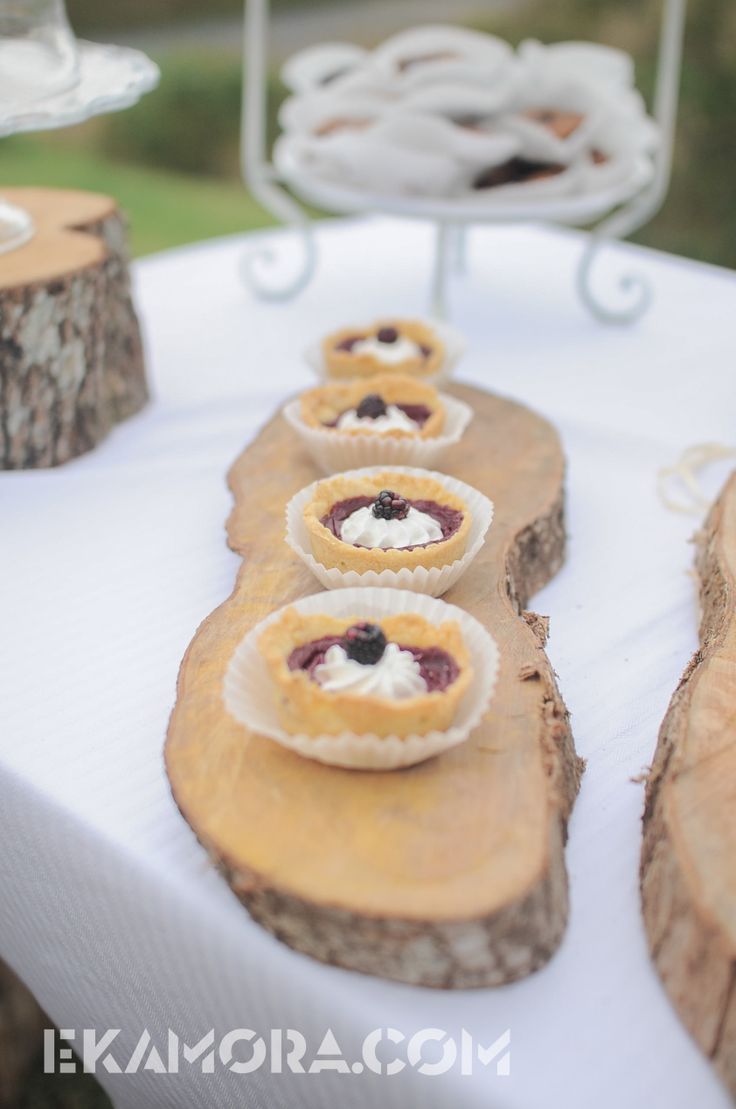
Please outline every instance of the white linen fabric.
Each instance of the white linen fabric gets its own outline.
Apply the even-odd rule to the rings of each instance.
[[[268,243],[283,251],[284,268],[297,260],[297,246],[281,232],[211,243],[146,259],[135,266],[138,301],[146,327],[154,402],[89,455],[55,471],[0,475],[2,727],[0,731],[0,951],[62,1028],[122,1029],[112,1052],[124,1062],[145,1027],[163,1051],[168,1027],[192,1044],[209,1030],[298,1028],[314,1052],[330,1027],[347,1058],[373,1028],[467,1030],[485,1045],[511,1029],[511,1074],[498,1076],[493,1065],[431,1078],[408,1066],[398,1074],[240,1075],[182,1064],[178,1075],[101,1073],[117,1107],[439,1106],[566,1109],[645,1107],[723,1109],[731,1103],[671,1008],[647,955],[637,896],[642,784],[633,780],[650,763],[662,714],[696,642],[697,609],[688,541],[695,521],[666,511],[657,499],[655,474],[690,442],[733,441],[736,413],[732,360],[736,295],[734,274],[631,247],[612,248],[601,262],[601,278],[639,268],[657,289],[652,311],[635,327],[605,328],[584,314],[571,280],[583,237],[530,227],[477,229],[470,242],[470,275],[454,282],[455,321],[471,342],[457,376],[523,400],[558,425],[568,458],[569,560],[533,606],[552,617],[549,651],[573,720],[577,748],[589,762],[570,827],[571,917],[560,951],[539,974],[497,991],[435,992],[410,988],[319,965],[283,946],[253,923],[211,866],[171,799],[161,757],[179,662],[197,626],[231,591],[239,560],[226,547],[223,526],[231,504],[223,476],[229,464],[286,395],[313,382],[299,355],[308,342],[339,325],[395,314],[422,313],[431,254],[430,232],[420,225],[377,220],[323,224],[318,231],[321,259],[317,278],[296,303],[261,303],[241,287],[236,273],[242,252]]]

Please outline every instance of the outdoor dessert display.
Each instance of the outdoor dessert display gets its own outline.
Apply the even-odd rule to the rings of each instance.
[[[261,60],[267,53],[270,0],[247,0],[244,45],[244,112],[241,133],[241,160],[245,182],[276,219],[291,228],[300,248],[300,262],[284,275],[273,254],[254,249],[243,258],[241,273],[250,288],[265,299],[296,297],[309,283],[317,270],[318,249],[307,204],[335,214],[380,213],[432,222],[436,231],[434,259],[429,280],[431,312],[438,317],[448,316],[448,278],[466,273],[466,232],[475,225],[535,220],[595,229],[582,245],[576,284],[583,306],[602,322],[633,322],[649,308],[653,290],[645,273],[620,274],[616,297],[597,287],[596,263],[602,247],[641,228],[658,212],[667,194],[672,164],[687,0],[663,0],[652,119],[634,85],[634,64],[629,54],[597,43],[563,42],[546,45],[529,39],[515,50],[500,38],[451,26],[420,26],[401,32],[370,53],[349,43],[327,43],[299,52],[286,63],[281,76],[293,94],[280,108],[281,133],[271,153],[267,85]]]
[[[640,875],[643,912],[652,957],[665,986],[687,1029],[716,1067],[732,1096],[736,1098],[736,998],[733,987],[736,958],[736,833],[733,816],[736,793],[736,748],[733,742],[736,682],[736,477],[732,475],[697,537],[697,563],[702,611],[699,648],[687,668],[671,702],[660,731],[655,757],[647,782]]]
[[[563,854],[565,827],[581,775],[566,715],[545,653],[546,621],[523,611],[526,598],[558,569],[563,557],[562,486],[564,464],[557,436],[549,425],[519,405],[467,387],[455,387],[442,397],[473,409],[473,418],[446,453],[444,473],[387,466],[344,472],[317,482],[314,463],[280,413],[245,450],[228,475],[236,505],[228,523],[230,545],[246,557],[231,598],[201,626],[183,663],[166,745],[166,767],[178,805],[255,919],[298,950],[340,965],[413,983],[459,987],[499,984],[525,975],[546,961],[559,943],[567,916],[567,885]],[[361,388],[341,394],[312,390],[301,409],[315,434],[353,441],[424,443],[422,435],[351,434],[325,425],[362,405]],[[316,592],[313,574],[326,575],[330,591]],[[434,393],[424,393],[427,408],[440,412]]]
[[[4,196],[31,214],[38,228],[30,241],[1,257],[0,278],[0,470],[57,466],[95,447],[116,424],[142,409],[148,397],[140,330],[131,295],[127,258],[126,223],[115,201],[110,197],[79,191],[21,188],[4,190]]]
[[[658,132],[635,88],[633,62],[627,54],[596,44],[523,42],[518,49],[491,35],[451,26],[420,26],[397,34],[370,53],[337,46],[313,47],[289,60],[282,75],[294,94],[283,104],[279,118],[284,133],[276,145],[275,160],[279,171],[304,194],[322,193],[332,206],[365,207],[367,197],[452,202],[457,209],[500,210],[572,198],[602,197],[608,207],[640,190],[651,179]]]

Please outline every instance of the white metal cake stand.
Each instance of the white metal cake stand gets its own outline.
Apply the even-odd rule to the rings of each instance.
[[[624,238],[648,222],[662,206],[670,184],[687,0],[664,0],[653,113],[661,139],[653,160],[643,157],[626,180],[598,191],[531,202],[477,207],[450,200],[378,196],[326,181],[306,171],[285,143],[275,165],[268,159],[266,130],[269,0],[245,0],[243,109],[241,119],[241,165],[244,181],[258,201],[276,218],[299,233],[303,247],[299,271],[280,284],[267,272],[274,261],[272,250],[251,252],[243,258],[242,277],[260,297],[287,300],[306,288],[316,269],[317,253],[310,218],[294,198],[293,192],[305,202],[338,214],[378,212],[434,222],[436,226],[436,247],[431,299],[432,312],[439,317],[446,315],[448,278],[452,266],[463,267],[465,229],[471,224],[527,221],[531,220],[576,226],[593,226],[577,269],[577,289],[584,304],[601,322],[630,323],[644,314],[652,299],[651,285],[642,275],[629,273],[620,276],[621,304],[606,304],[593,288],[593,267],[602,246],[609,240]]]
[[[156,86],[160,76],[158,67],[142,52],[128,48],[77,41],[78,60],[77,79],[72,86],[52,96],[23,105],[0,102],[0,138],[15,133],[58,128],[80,123],[95,115],[131,107],[144,94]],[[18,248],[34,235],[34,225],[31,216],[21,208],[0,199],[0,254]]]

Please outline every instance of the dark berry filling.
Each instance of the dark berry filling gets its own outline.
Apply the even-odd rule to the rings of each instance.
[[[404,497],[391,490],[382,490],[371,507],[374,518],[387,520],[400,519],[405,519],[409,512],[410,504]]]
[[[384,634],[378,625],[360,624],[348,629],[344,637],[327,636],[296,647],[288,657],[287,664],[290,670],[304,670],[314,680],[314,670],[324,662],[328,649],[337,644],[341,645],[349,656],[364,665],[372,665],[380,660],[387,644]],[[455,660],[448,652],[437,646],[421,647],[399,644],[400,649],[411,653],[419,665],[420,673],[426,684],[428,692],[443,691],[456,680],[459,674],[459,668]]]
[[[346,630],[343,645],[346,653],[349,658],[363,665],[375,665],[383,655],[387,645],[387,640],[380,626],[369,623],[361,623],[352,626]]]
[[[287,663],[289,669],[293,671],[299,669],[306,671],[311,677],[316,667],[323,663],[328,650],[336,644],[342,645],[342,636],[326,636],[319,639],[301,645],[293,649],[288,658]]]
[[[425,424],[432,414],[432,410],[424,404],[404,404],[391,402],[403,412],[421,428]],[[386,412],[385,402],[380,398],[384,408],[384,412],[377,412],[373,416],[373,412],[361,411],[362,407],[369,398],[366,396],[355,411],[359,418],[369,417],[375,419]],[[324,422],[323,426],[331,428],[336,427],[343,412],[333,420]]]
[[[343,339],[335,345],[335,349],[339,351],[350,352],[352,351],[355,345],[365,339],[365,335],[353,335],[355,336],[350,336]]]
[[[398,404],[395,406],[402,411],[421,428],[425,424],[432,414],[432,410],[424,404]]]
[[[431,542],[442,542],[458,531],[463,519],[463,513],[448,506],[441,505],[433,500],[408,500],[408,505],[433,517],[442,528],[442,539]],[[374,503],[374,498],[370,496],[356,496],[335,503],[320,521],[326,527],[338,538],[341,538],[341,531],[343,522],[355,512]],[[433,545],[428,543],[415,545],[419,547]],[[408,551],[417,548],[413,547],[401,548]]]
[[[398,644],[401,650],[409,651],[420,665],[420,673],[427,685],[428,692],[443,691],[456,680],[459,674],[459,668],[454,658],[447,652],[439,647],[425,647],[419,648],[408,645]]]
[[[557,164],[532,161],[518,157],[514,157],[505,163],[485,170],[473,181],[473,187],[478,190],[496,187],[511,183],[522,183],[554,176],[562,173],[565,167]]]
[[[388,327],[383,327],[378,330],[376,337],[379,342],[385,344],[392,344],[398,341],[399,337],[399,333],[397,329],[393,327],[387,326]]]

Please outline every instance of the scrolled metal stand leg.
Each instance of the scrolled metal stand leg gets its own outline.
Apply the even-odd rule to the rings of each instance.
[[[603,242],[611,237],[595,234],[590,239],[579,264],[576,277],[577,290],[581,300],[592,315],[602,322],[624,324],[631,323],[643,316],[650,306],[653,298],[651,283],[641,273],[625,273],[618,278],[618,287],[628,303],[621,307],[606,306],[594,292],[591,280],[593,266],[599,254]]]
[[[465,224],[455,224],[452,230],[452,267],[454,272],[459,275],[465,275],[467,272],[467,239],[468,229]]]
[[[253,195],[277,220],[293,229],[301,238],[302,256],[296,273],[286,280],[277,281],[268,275],[277,259],[273,245],[248,249],[241,260],[240,271],[243,281],[260,297],[271,300],[289,300],[304,289],[314,275],[317,261],[317,248],[309,219],[290,194],[279,185],[275,172],[266,157],[266,79],[267,33],[269,9],[268,0],[245,0],[245,16],[243,50],[244,71],[240,147],[242,177]]]
[[[432,315],[439,320],[447,319],[447,287],[448,267],[451,241],[454,230],[452,226],[444,222],[439,222],[436,228],[435,253],[430,305]]]
[[[592,289],[592,271],[601,248],[606,242],[626,237],[649,221],[661,207],[667,194],[670,181],[687,0],[665,0],[663,16],[654,109],[660,136],[654,175],[649,187],[599,225],[592,233],[579,264],[577,276],[577,289],[584,304],[597,319],[607,323],[630,323],[641,317],[651,304],[653,292],[647,279],[640,274],[625,274],[619,280],[619,288],[626,295],[627,303],[622,307],[606,306]]]

